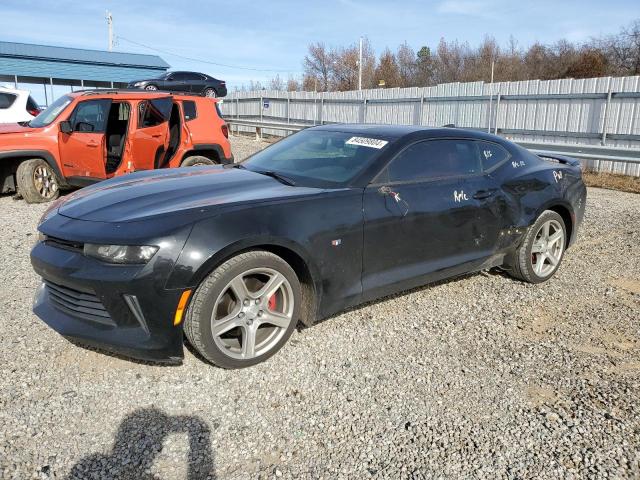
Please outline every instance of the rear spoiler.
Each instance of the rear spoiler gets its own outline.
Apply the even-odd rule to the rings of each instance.
[[[580,161],[575,158],[559,154],[537,150],[532,150],[533,153],[542,158],[546,158],[558,161],[560,163],[566,164],[577,167],[580,167],[581,164]]]

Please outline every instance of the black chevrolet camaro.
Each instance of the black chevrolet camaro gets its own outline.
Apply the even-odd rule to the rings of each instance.
[[[562,156],[543,158],[497,136],[459,129],[361,125],[334,125],[310,128],[278,142],[239,164],[134,173],[77,191],[54,202],[39,223],[40,238],[30,254],[33,267],[43,280],[34,299],[34,312],[50,326],[68,338],[142,359],[179,362],[183,357],[183,336],[209,361],[225,368],[239,368],[262,362],[281,348],[299,322],[308,325],[353,305],[438,280],[498,266],[524,282],[541,283],[556,273],[566,249],[574,242],[584,214],[586,192],[578,161]]]

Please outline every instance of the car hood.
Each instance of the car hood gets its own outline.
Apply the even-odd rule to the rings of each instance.
[[[17,123],[8,123],[4,124],[0,123],[0,134],[29,133],[37,129],[26,126],[23,126]]]
[[[211,215],[212,210],[235,205],[277,200],[322,193],[322,189],[287,186],[272,178],[246,170],[216,166],[211,167],[192,167],[150,172],[139,172],[103,182],[81,190],[71,195],[58,209],[58,213],[69,218],[100,222],[126,222],[139,221],[163,215]]]

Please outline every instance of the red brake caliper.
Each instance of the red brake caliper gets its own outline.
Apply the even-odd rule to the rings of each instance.
[[[268,303],[268,309],[274,311],[276,310],[276,295],[274,294],[269,298]]]

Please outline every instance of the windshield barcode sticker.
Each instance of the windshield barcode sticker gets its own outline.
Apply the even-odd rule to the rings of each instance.
[[[348,145],[352,145],[368,147],[378,149],[382,148],[389,142],[387,141],[373,138],[359,137],[352,137],[344,143]]]

